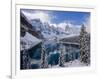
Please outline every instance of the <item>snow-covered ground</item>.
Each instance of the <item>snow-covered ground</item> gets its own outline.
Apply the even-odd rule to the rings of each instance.
[[[75,59],[77,60],[66,62],[65,62],[64,66],[67,67],[80,67],[87,66],[87,65],[81,62],[79,61],[81,60]],[[51,66],[49,65],[50,68],[60,68],[60,66],[58,65]]]
[[[81,60],[73,60],[75,61],[71,61],[67,63],[65,63],[66,68],[67,67],[80,67],[85,66],[87,65],[81,62],[79,61]]]
[[[71,34],[69,35],[59,35],[59,39],[67,38],[77,36],[79,36],[79,34]]]

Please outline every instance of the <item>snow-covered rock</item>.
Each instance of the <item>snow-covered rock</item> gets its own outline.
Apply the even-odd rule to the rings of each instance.
[[[41,42],[41,40],[37,38],[30,34],[31,33],[26,32],[25,36],[20,38],[21,42],[21,50],[28,49],[36,45]]]
[[[71,24],[71,26],[69,25],[66,26],[66,29],[62,29],[61,27],[57,27],[56,25],[56,27],[52,25],[47,22],[42,23],[42,21],[41,20],[37,18],[38,19],[32,19],[31,22],[33,26],[33,29],[34,27],[36,31],[40,31],[43,37],[43,38],[48,39],[56,37],[54,36],[63,37],[68,37],[70,35],[75,35],[79,34],[80,30],[79,28],[73,26],[73,28]],[[63,27],[63,26],[62,25],[62,27]]]

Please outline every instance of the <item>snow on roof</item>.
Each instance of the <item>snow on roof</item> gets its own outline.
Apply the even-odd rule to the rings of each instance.
[[[33,47],[41,42],[41,40],[37,38],[30,34],[31,33],[26,32],[25,36],[23,37],[21,37],[21,50],[28,49],[32,48]]]

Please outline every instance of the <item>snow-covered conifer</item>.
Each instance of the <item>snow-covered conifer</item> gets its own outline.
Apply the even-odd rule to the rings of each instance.
[[[60,47],[59,51],[60,50],[59,62],[59,66],[64,67],[65,59],[65,55],[64,57],[65,50],[62,44],[61,43]]]
[[[41,63],[40,67],[43,68],[48,68],[48,63],[46,51],[44,47],[42,46],[41,59]]]
[[[80,58],[81,62],[86,63],[88,66],[90,63],[90,36],[86,31],[86,29],[84,25],[82,25],[80,35]]]

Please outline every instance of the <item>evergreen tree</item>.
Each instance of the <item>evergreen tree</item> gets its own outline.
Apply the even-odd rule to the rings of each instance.
[[[21,64],[21,69],[30,69],[31,68],[30,59],[29,55],[28,50],[27,51],[23,45],[24,49],[21,53],[21,62],[22,66]]]
[[[71,56],[72,51],[72,47],[73,46],[69,45],[69,54],[68,57],[70,62],[72,59],[72,54]]]
[[[86,63],[88,66],[90,63],[90,36],[86,31],[86,29],[84,25],[82,25],[80,35],[80,58],[81,62]]]
[[[64,57],[65,50],[62,44],[60,46],[60,51],[59,62],[59,66],[64,67],[65,59],[65,55]]]
[[[39,67],[44,68],[48,68],[48,64],[47,55],[44,47],[42,46],[41,59],[41,66]]]

